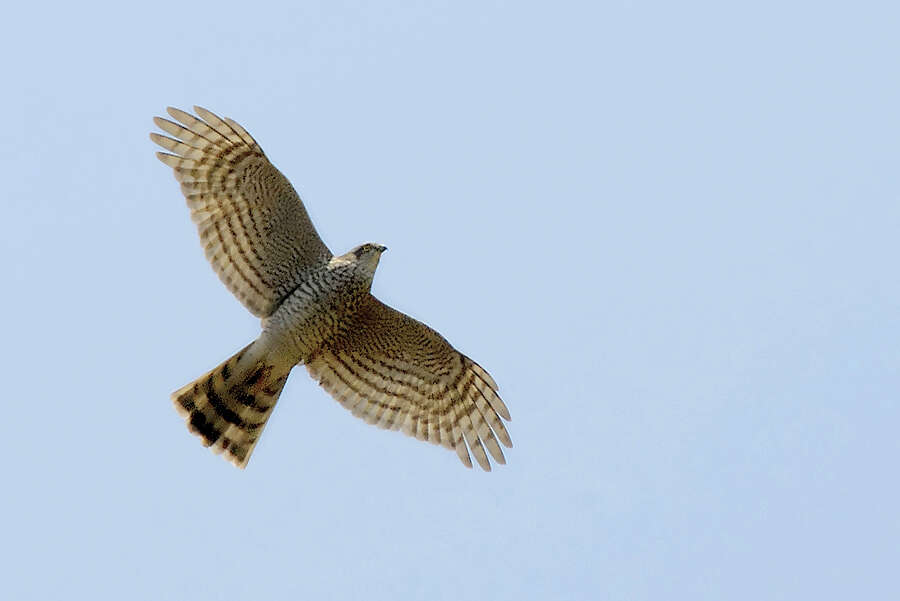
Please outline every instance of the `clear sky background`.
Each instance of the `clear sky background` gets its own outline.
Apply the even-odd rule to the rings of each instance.
[[[3,10],[1,256],[5,455],[0,500],[0,578],[5,599],[215,600],[220,599],[711,599],[886,599],[900,596],[900,435],[900,178],[900,10],[894,2],[495,2],[317,2],[14,4]],[[204,450],[172,408],[169,395],[255,338],[259,324],[223,287],[207,264],[172,172],[153,157],[151,118],[170,106],[200,104],[242,122],[297,188],[324,240],[336,254],[370,239],[388,245],[374,284],[375,295],[431,325],[492,372],[512,413],[509,463],[489,474],[462,468],[455,454],[355,420],[298,368],[292,376],[246,472]]]

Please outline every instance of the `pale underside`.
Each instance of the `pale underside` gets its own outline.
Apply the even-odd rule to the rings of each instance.
[[[315,231],[300,198],[286,178],[270,163],[260,147],[240,125],[195,106],[198,117],[171,107],[168,112],[177,122],[156,117],[155,123],[172,137],[151,133],[151,139],[170,152],[157,154],[161,161],[173,168],[185,196],[207,256],[219,278],[255,316],[268,317],[300,283],[304,273],[328,262],[332,255]],[[454,349],[441,335],[423,324],[367,295],[359,311],[348,317],[342,334],[325,341],[306,363],[307,370],[341,404],[370,423],[453,449],[465,465],[472,467],[469,449],[484,470],[491,469],[485,448],[498,463],[506,463],[499,445],[512,446],[502,420],[510,420],[508,409],[498,395],[496,382],[480,366]]]

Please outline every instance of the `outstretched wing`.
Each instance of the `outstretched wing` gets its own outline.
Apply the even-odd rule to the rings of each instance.
[[[447,341],[431,328],[388,306],[369,295],[361,309],[341,328],[342,334],[332,340],[306,363],[308,371],[337,400],[355,415],[382,428],[402,431],[408,435],[453,449],[466,466],[472,467],[467,445],[483,469],[489,472],[490,464],[484,446],[497,463],[504,464],[505,459],[497,441],[510,448],[512,443],[501,419],[510,420],[509,411],[497,393],[498,387],[489,374],[472,360],[455,350]]]
[[[223,119],[200,107],[193,107],[198,116],[171,107],[166,110],[177,122],[158,117],[154,118],[155,125],[173,137],[150,133],[151,139],[170,153],[156,153],[161,162],[172,167],[186,199],[209,261],[224,284],[252,313],[260,317],[268,316],[296,286],[303,270],[312,265],[327,262],[332,255],[315,230],[299,196],[288,181],[269,161],[260,147],[244,128],[230,119]]]

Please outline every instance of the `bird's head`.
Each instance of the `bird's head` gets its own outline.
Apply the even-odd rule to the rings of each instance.
[[[349,270],[357,277],[361,278],[368,288],[370,287],[381,255],[387,248],[382,245],[374,243],[366,243],[356,247],[347,253],[338,257],[332,258],[332,264],[336,267]]]

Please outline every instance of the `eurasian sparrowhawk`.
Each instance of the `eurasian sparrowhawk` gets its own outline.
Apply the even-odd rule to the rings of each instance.
[[[263,323],[260,337],[216,368],[171,395],[192,432],[239,467],[245,467],[293,367],[300,363],[334,398],[355,415],[382,428],[392,429],[455,450],[461,461],[471,468],[470,450],[485,471],[491,468],[484,446],[497,463],[506,463],[498,441],[509,448],[512,443],[502,420],[511,418],[490,375],[428,326],[384,304],[369,293],[384,246],[367,242],[340,256],[334,256],[319,237],[298,194],[241,125],[196,106],[196,116],[170,107],[167,112],[175,121],[156,117],[153,122],[172,137],[151,133],[151,139],[169,152],[156,155],[175,172],[210,263],[226,287]]]

